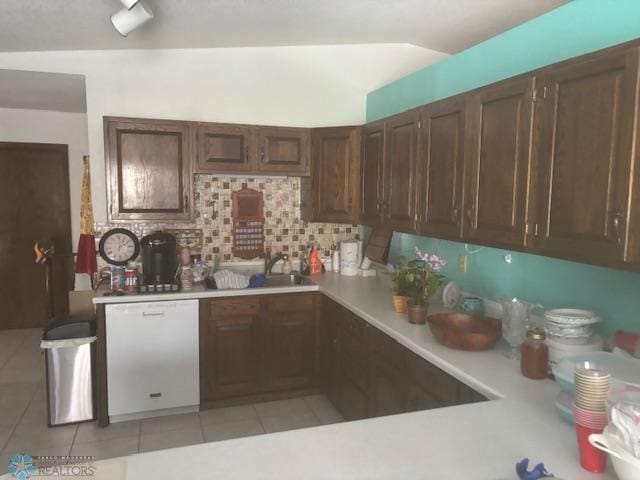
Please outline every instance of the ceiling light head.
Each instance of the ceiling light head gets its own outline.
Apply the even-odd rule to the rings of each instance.
[[[130,32],[142,25],[152,18],[153,18],[153,13],[142,1],[130,0],[120,0],[124,7],[113,15],[111,17],[112,24],[121,35],[126,37]]]

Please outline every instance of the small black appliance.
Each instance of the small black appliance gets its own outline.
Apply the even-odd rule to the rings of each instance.
[[[142,260],[143,274],[140,289],[141,293],[152,293],[178,291],[178,286],[176,278],[177,267],[178,268],[176,239],[173,235],[163,232],[158,231],[144,237],[140,240],[142,255]]]

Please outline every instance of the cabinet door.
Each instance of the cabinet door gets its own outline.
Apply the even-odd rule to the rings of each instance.
[[[311,134],[312,180],[313,221],[317,222],[340,223],[357,223],[359,185],[360,157],[360,129],[356,127],[341,127],[337,128],[314,129]]]
[[[525,245],[528,202],[531,132],[532,124],[532,96],[535,78],[531,77],[508,80],[482,89],[471,96],[469,105],[467,198],[466,203],[467,226],[464,236],[466,240],[506,247],[520,247]]]
[[[309,129],[297,128],[258,127],[259,162],[258,171],[264,173],[272,173],[280,175],[305,176],[310,175],[309,160],[310,133]]]
[[[105,156],[108,167],[109,219],[114,222],[125,221],[188,221],[193,218],[192,199],[190,128],[189,123],[156,120],[134,119],[123,119],[104,117],[105,135]]]
[[[315,306],[316,295],[302,294],[287,294],[268,297],[268,312],[265,360],[266,370],[266,388],[274,390],[291,389],[309,387],[314,381],[315,352],[315,321],[316,317]]]
[[[416,229],[417,218],[416,205],[417,183],[417,166],[419,142],[419,133],[420,110],[416,109],[392,117],[385,122],[386,138],[384,180],[384,209],[383,218],[385,225],[392,229],[407,233],[414,233]]]
[[[257,154],[255,150],[254,129],[250,126],[206,123],[202,123],[197,125],[197,134],[196,138],[198,159],[197,168],[198,173],[240,173],[249,172],[253,169]]]
[[[258,297],[243,297],[239,299],[220,299],[203,302],[205,311],[201,311],[200,330],[200,350],[201,400],[209,400],[258,393],[260,389],[261,365],[261,356],[260,301]]]
[[[433,397],[429,389],[425,388],[419,383],[410,381],[407,387],[407,399],[406,410],[409,412],[439,408],[443,406],[442,403]]]
[[[420,190],[418,207],[420,222],[419,230],[421,235],[459,239],[462,233],[462,218],[464,147],[466,107],[467,97],[462,95],[428,105],[422,110],[423,138],[422,143],[423,147],[418,168],[420,180]]]
[[[371,385],[369,397],[370,399],[369,415],[373,417],[397,414],[405,411],[406,397],[406,384],[404,375],[399,371],[392,367],[382,359],[374,359],[372,363],[371,372]]]
[[[360,211],[360,220],[363,224],[370,225],[377,225],[381,220],[383,201],[383,194],[385,138],[384,122],[378,122],[372,124],[366,125],[363,129],[361,168]]]
[[[598,58],[580,63],[576,62],[554,68],[543,79],[546,98],[541,101],[540,186],[540,246],[543,252],[587,261],[620,262],[624,259],[627,239],[626,230],[628,215],[629,183],[633,136],[633,122],[637,99],[638,50],[634,49],[614,55],[610,53]]]
[[[488,399],[482,395],[466,385],[458,381],[457,400],[457,404],[465,404],[482,402]]]

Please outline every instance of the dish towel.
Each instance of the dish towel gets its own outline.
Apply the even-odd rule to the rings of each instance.
[[[214,273],[213,276],[216,285],[218,289],[241,289],[249,287],[250,277],[227,270],[221,270]]]
[[[94,222],[91,193],[90,178],[89,156],[83,156],[83,172],[81,196],[80,217],[80,236],[78,244],[75,273],[85,273],[90,275],[93,281],[93,275],[97,270],[96,250],[95,246],[94,227]]]

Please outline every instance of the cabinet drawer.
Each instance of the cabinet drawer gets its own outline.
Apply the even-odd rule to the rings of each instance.
[[[260,302],[258,298],[254,297],[240,297],[238,298],[222,299],[212,300],[210,303],[210,310],[212,317],[219,316],[245,316],[258,315],[260,308]]]
[[[268,309],[270,313],[281,313],[307,311],[313,311],[314,307],[314,301],[315,295],[305,294],[297,295],[288,294],[284,296],[272,296],[268,298]]]
[[[406,349],[392,338],[379,330],[374,329],[372,336],[372,351],[378,360],[383,362],[401,371],[405,371],[405,355]]]
[[[446,373],[415,354],[411,353],[408,359],[408,369],[411,380],[416,383],[444,406],[453,405],[457,403],[458,389],[458,381]]]

